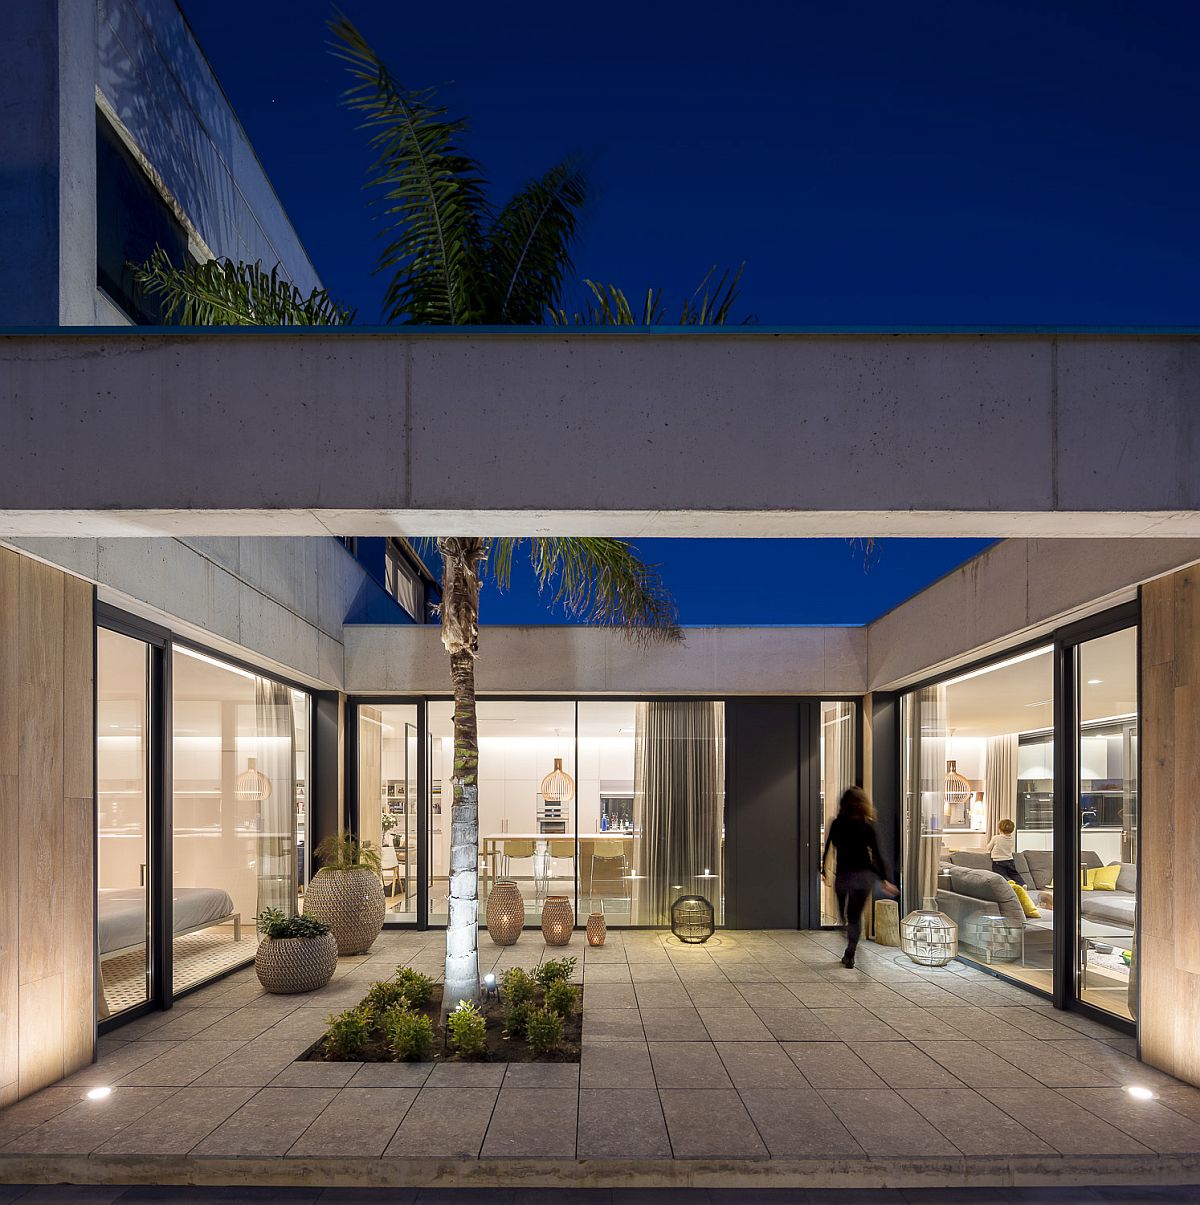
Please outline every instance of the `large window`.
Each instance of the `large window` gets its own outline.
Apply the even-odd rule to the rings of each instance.
[[[172,656],[173,792],[173,987],[177,993],[251,958],[257,943],[255,916],[268,907],[295,913],[300,880],[296,814],[305,809],[308,765],[309,696],[275,680],[178,645]]]
[[[816,848],[817,859],[821,857],[829,827],[836,816],[841,796],[846,789],[857,782],[856,733],[858,704],[851,701],[828,701],[820,703],[820,736],[819,740],[821,812],[819,838]],[[831,882],[827,883],[822,877],[820,888],[820,925],[836,927],[841,921],[836,893]]]

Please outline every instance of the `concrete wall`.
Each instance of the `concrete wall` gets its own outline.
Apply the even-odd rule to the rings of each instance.
[[[866,632],[860,628],[689,628],[683,645],[657,645],[643,650],[611,630],[575,626],[519,627],[495,626],[482,629],[476,683],[481,692],[573,694],[859,694],[866,688]],[[353,693],[445,693],[450,689],[447,660],[437,625],[399,627],[349,626],[345,629],[346,691]]]
[[[130,534],[426,534],[793,535],[1200,536],[1200,417],[1200,336],[818,335],[706,331],[687,334],[232,332],[0,338],[0,408],[13,434],[0,483],[0,534],[115,534],[125,522]]]
[[[1024,639],[1032,639],[1078,617],[1133,598],[1138,584],[1200,560],[1200,539],[1064,540],[1003,540],[871,624],[867,630],[870,690],[892,690]]]

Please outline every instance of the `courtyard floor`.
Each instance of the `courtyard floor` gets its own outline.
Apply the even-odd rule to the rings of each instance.
[[[1059,1012],[1022,990],[963,964],[922,972],[894,949],[863,943],[855,971],[842,969],[837,933],[723,932],[706,946],[688,947],[658,932],[612,932],[605,947],[589,950],[579,933],[565,952],[578,956],[585,989],[582,1064],[331,1064],[294,1061],[322,1033],[328,1014],[358,1003],[369,985],[404,963],[437,975],[444,950],[442,933],[384,932],[366,957],[341,959],[334,981],[316,994],[284,997],[265,995],[248,968],[103,1038],[98,1063],[0,1113],[0,1184],[50,1183],[407,1186],[802,1188],[1200,1184],[1200,1092],[1136,1061],[1131,1040],[1085,1018]],[[536,964],[546,953],[538,933],[503,951],[481,934],[482,970]],[[1123,1090],[1133,1083],[1152,1089],[1154,1100],[1136,1101]],[[103,1101],[83,1099],[95,1084],[114,1089]]]

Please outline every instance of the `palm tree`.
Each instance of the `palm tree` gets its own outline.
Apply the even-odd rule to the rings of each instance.
[[[466,124],[435,104],[433,92],[404,89],[352,24],[341,16],[331,23],[335,53],[346,62],[353,81],[344,102],[363,117],[376,157],[369,176],[387,219],[386,242],[377,267],[391,276],[384,300],[386,322],[399,324],[650,325],[664,322],[666,307],[662,291],[650,288],[636,307],[618,287],[584,280],[583,302],[567,308],[563,292],[575,284],[572,250],[588,185],[582,165],[569,157],[531,181],[496,211],[489,205],[482,168],[455,145]],[[489,578],[505,588],[518,549],[529,553],[539,588],[575,618],[615,627],[641,641],[682,640],[673,602],[656,568],[644,564],[627,541],[599,538],[497,539],[448,535],[434,541],[442,561],[441,625],[454,689],[454,761],[444,1006],[478,995],[477,925],[478,819],[478,748],[474,667],[478,649],[480,585]],[[355,314],[318,289],[306,297],[276,270],[225,260],[176,269],[161,250],[134,272],[142,289],[161,299],[168,319],[190,325],[345,325]],[[712,269],[680,309],[679,325],[725,324],[737,296],[741,270],[716,277]]]

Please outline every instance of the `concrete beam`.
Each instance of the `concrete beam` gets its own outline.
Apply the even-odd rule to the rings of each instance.
[[[749,331],[586,333],[548,331],[396,333],[252,330],[187,333],[113,332],[0,336],[0,406],[5,452],[0,484],[0,536],[71,535],[538,534],[809,536],[813,535],[1200,536],[1200,334],[804,334]]]

